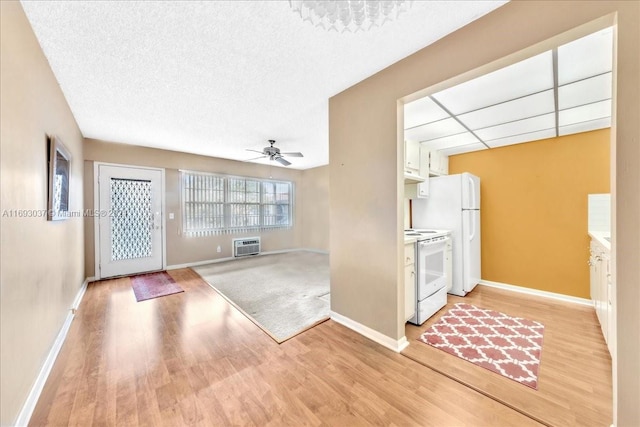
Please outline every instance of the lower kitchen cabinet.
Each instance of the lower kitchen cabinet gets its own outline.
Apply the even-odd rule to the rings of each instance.
[[[416,280],[415,257],[415,243],[405,244],[405,272],[404,276],[405,290],[405,320],[407,321],[415,315],[416,305]]]
[[[590,288],[591,296],[598,320],[601,326],[602,332],[606,343],[612,356],[615,348],[615,288],[611,278],[611,272],[610,251],[595,239],[592,239],[590,246],[590,257],[589,261],[590,271]]]

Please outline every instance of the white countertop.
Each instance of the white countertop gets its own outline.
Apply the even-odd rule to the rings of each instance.
[[[415,236],[405,236],[404,239],[404,243],[407,244],[412,244],[416,242],[418,238]]]
[[[610,233],[608,232],[596,231],[589,231],[588,233],[591,238],[595,240],[600,244],[607,250],[610,251],[611,249],[611,243],[606,238],[610,238]]]

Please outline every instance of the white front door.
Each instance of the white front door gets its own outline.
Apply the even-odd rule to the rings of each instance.
[[[120,166],[98,165],[98,192],[99,210],[96,218],[99,222],[98,268],[100,278],[119,276],[163,269],[163,231],[162,227],[163,209],[163,170]]]

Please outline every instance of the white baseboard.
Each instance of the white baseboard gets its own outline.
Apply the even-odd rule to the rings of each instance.
[[[478,283],[481,285],[515,292],[549,298],[566,302],[589,306],[593,306],[592,300],[578,297],[529,288],[508,284],[484,280],[482,280]]]
[[[329,251],[325,250],[310,248],[302,248],[298,250],[300,250],[304,251],[311,252],[315,253],[328,255],[329,253]]]
[[[409,344],[405,336],[404,336],[398,340],[395,340],[381,333],[366,326],[347,317],[331,311],[330,315],[332,320],[352,330],[377,343],[395,352],[400,352],[406,348]]]
[[[96,278],[86,278],[74,299],[73,303],[57,336],[32,387],[26,400],[14,424],[16,426],[27,426],[52,368],[65,340],[72,322],[75,316],[75,313],[86,291],[88,283]]]
[[[202,261],[173,265],[167,266],[165,270],[171,270],[191,267],[195,267],[208,264],[217,263],[246,258],[247,257],[226,257],[224,258],[220,258]],[[297,248],[295,249],[288,249],[272,251],[268,251],[262,252],[254,256],[260,256],[293,252],[300,251],[305,251],[326,254],[330,252],[321,250],[302,248]]]

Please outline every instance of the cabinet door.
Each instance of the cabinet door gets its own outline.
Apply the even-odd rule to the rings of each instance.
[[[425,181],[421,183],[417,184],[417,194],[418,198],[427,198],[429,194],[429,178],[425,176]]]
[[[609,299],[609,266],[610,264],[608,255],[601,253],[601,259],[600,263],[601,267],[600,272],[600,289],[599,293],[600,313],[599,317],[605,341],[608,343],[609,335],[609,306],[610,308]]]
[[[440,152],[438,152],[439,155],[438,170],[441,175],[447,175],[448,173],[448,164],[449,160],[447,156]]]
[[[415,314],[416,306],[416,283],[415,266],[416,265],[413,264],[405,266],[405,320],[407,321],[412,318]]]
[[[599,284],[599,272],[597,269],[597,248],[595,242],[592,241],[590,245],[590,256],[588,264],[589,264],[590,276],[590,297],[592,301],[593,306],[597,311],[597,307]]]
[[[420,167],[420,144],[416,141],[407,140],[405,143],[405,168],[416,171],[419,171]]]

